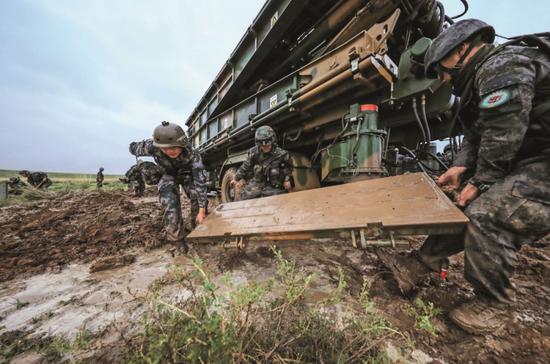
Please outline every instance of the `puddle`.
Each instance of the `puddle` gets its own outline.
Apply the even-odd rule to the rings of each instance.
[[[63,335],[72,339],[81,327],[94,331],[98,331],[114,322],[122,320],[129,316],[139,303],[136,297],[142,296],[153,281],[163,276],[168,264],[174,260],[165,249],[157,249],[140,255],[135,263],[121,268],[89,274],[89,264],[73,264],[57,274],[52,273],[37,275],[25,280],[8,282],[0,286],[0,334],[8,331],[19,330],[31,331],[35,334]]]

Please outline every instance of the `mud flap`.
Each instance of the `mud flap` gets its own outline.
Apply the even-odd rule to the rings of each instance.
[[[316,238],[348,237],[354,246],[365,248],[370,245],[397,246],[402,241],[398,238],[404,235],[453,234],[462,232],[468,222],[467,218],[444,194],[425,173],[410,174],[352,183],[250,200],[233,202],[220,205],[188,236],[189,240],[196,242],[218,242],[262,240],[304,240]]]

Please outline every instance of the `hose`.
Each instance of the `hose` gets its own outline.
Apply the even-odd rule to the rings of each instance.
[[[426,98],[425,94],[422,94],[421,99],[421,104],[422,120],[424,123],[427,139],[427,143],[431,142],[432,138],[431,137],[431,133],[428,122],[426,111]]]
[[[463,12],[455,16],[451,17],[451,19],[456,19],[461,17],[466,14],[469,8],[469,4],[468,4],[467,0],[460,0],[464,7],[464,8]]]
[[[416,97],[413,97],[412,106],[414,115],[420,130],[421,130],[423,141],[425,143],[427,142],[426,133],[424,129],[423,124],[418,113],[416,101]]]
[[[439,10],[440,21],[439,24],[439,29],[438,33],[440,33],[443,31],[445,20],[445,9],[443,4],[439,1],[438,2],[437,0],[436,5]]]
[[[403,146],[401,146],[401,150],[402,149],[408,153],[411,157],[413,157],[417,164],[424,173],[429,174],[425,167],[419,160],[415,153],[409,149]]]

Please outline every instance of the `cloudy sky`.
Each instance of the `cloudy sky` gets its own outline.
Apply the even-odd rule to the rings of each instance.
[[[154,127],[163,119],[183,123],[263,4],[264,0],[156,0],[0,0],[0,169],[23,169],[71,172],[95,172],[100,165],[109,173],[122,173],[135,161],[127,152],[128,142],[149,137]],[[499,34],[512,35],[534,32],[549,31],[547,15],[550,7],[547,0],[501,0],[497,1],[471,0],[469,17],[477,17],[495,25]],[[443,0],[449,14],[461,12],[460,0]]]

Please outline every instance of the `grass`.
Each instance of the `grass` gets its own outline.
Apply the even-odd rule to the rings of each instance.
[[[415,300],[414,308],[412,308],[410,312],[415,319],[415,328],[426,332],[435,337],[437,336],[437,329],[433,322],[433,321],[441,312],[439,308],[435,307],[432,302],[425,303],[424,301],[419,298]]]
[[[96,190],[95,174],[48,173],[48,177],[52,180],[52,185],[46,190],[38,190],[31,187],[24,188],[21,195],[9,195],[8,200],[0,200],[0,206],[22,203],[35,200],[51,198],[55,197],[55,193],[64,193],[77,190]],[[103,185],[103,190],[107,191],[112,190],[127,189],[127,185],[118,180],[123,175],[105,175],[105,179]],[[6,170],[0,170],[0,181],[6,181],[11,177],[18,176],[18,171]],[[25,182],[25,177],[21,180]]]
[[[388,339],[393,338],[410,345],[409,337],[395,329],[378,313],[368,295],[368,287],[366,283],[359,297],[353,298],[359,305],[349,305],[349,315],[337,315],[332,303],[306,304],[303,299],[316,277],[295,266],[295,262],[284,259],[279,251],[273,249],[277,260],[277,273],[274,278],[263,282],[250,282],[235,287],[229,282],[224,289],[209,277],[198,258],[194,263],[195,269],[191,272],[185,272],[172,267],[168,276],[153,284],[146,300],[148,309],[143,319],[141,333],[128,344],[128,363],[161,363],[165,362],[216,363],[274,362],[284,363],[307,362],[344,363],[388,363],[382,347]],[[162,297],[162,288],[168,284],[180,284],[182,292],[187,292],[189,297],[171,302]],[[350,297],[342,273],[334,299],[343,305]]]

